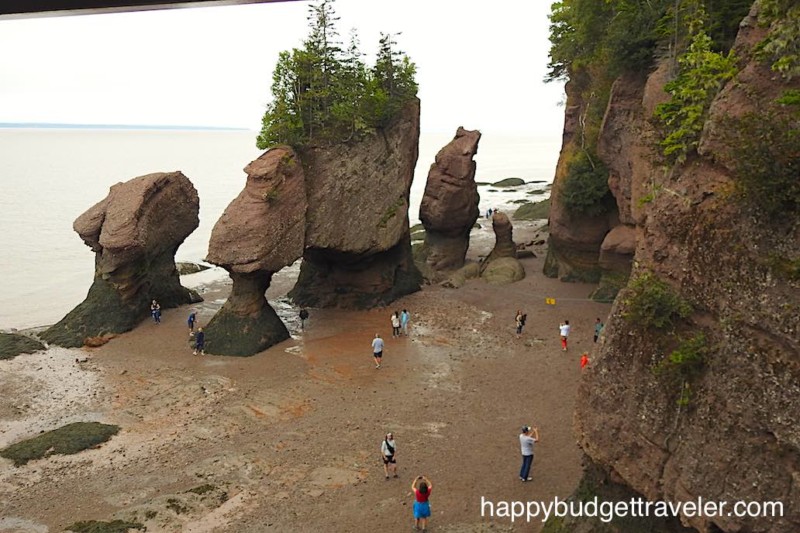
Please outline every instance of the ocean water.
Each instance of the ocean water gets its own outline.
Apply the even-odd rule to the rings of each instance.
[[[194,184],[200,196],[200,226],[178,250],[177,260],[200,261],[205,257],[211,229],[227,205],[242,189],[246,177],[242,169],[262,152],[255,147],[255,133],[250,131],[184,131],[45,129],[0,129],[0,266],[0,329],[25,328],[55,323],[83,299],[93,279],[94,255],[71,228],[75,218],[104,197],[113,184],[149,173],[181,170]],[[562,139],[483,135],[477,156],[477,181],[491,182],[510,177],[519,177],[530,182],[551,182]],[[450,134],[422,134],[420,141],[420,152],[411,193],[410,222],[416,224],[428,170],[438,150],[453,138]],[[541,188],[545,184],[530,184],[517,191],[516,196],[481,186],[481,211],[490,207],[511,210],[511,198]]]

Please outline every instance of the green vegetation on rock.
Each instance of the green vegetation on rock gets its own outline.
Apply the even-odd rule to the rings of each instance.
[[[615,200],[608,186],[608,169],[595,157],[591,157],[587,152],[580,152],[569,164],[561,186],[560,195],[561,201],[569,211],[590,216],[599,216],[612,210],[615,206]]]
[[[391,34],[381,34],[375,65],[368,67],[362,60],[363,54],[359,49],[359,41],[355,32],[351,33],[349,46],[346,50],[342,48],[335,25],[338,18],[335,14],[332,0],[323,0],[310,7],[309,21],[310,32],[302,48],[281,52],[273,74],[272,99],[262,119],[262,128],[257,140],[258,148],[263,149],[279,144],[302,145],[344,142],[389,124],[406,102],[416,97],[417,89],[415,78],[416,68],[406,55],[398,50]]]
[[[621,314],[627,321],[646,329],[654,329],[667,330],[673,327],[676,321],[687,317],[691,314],[692,308],[672,287],[651,272],[646,271],[636,276],[630,281],[624,299],[625,310]]]
[[[37,340],[27,336],[18,334],[0,333],[0,360],[10,359],[24,353],[33,353],[40,350],[44,350],[45,346]]]
[[[781,74],[786,80],[790,80],[800,74],[800,5],[794,0],[760,0],[760,23],[770,27],[770,31],[765,39],[760,45],[758,53],[760,58],[771,63],[772,70]]]
[[[713,50],[713,41],[704,29],[704,19],[702,10],[690,24],[691,41],[686,52],[678,58],[679,72],[678,77],[666,84],[665,91],[671,95],[671,100],[656,107],[655,115],[662,125],[663,137],[660,143],[665,157],[671,162],[680,164],[684,162],[689,154],[696,150],[710,105],[722,85],[736,74],[736,59],[731,50],[726,55]]]
[[[528,202],[521,206],[513,213],[512,218],[516,220],[541,220],[549,218],[550,206],[550,198],[539,202]]]
[[[108,440],[119,432],[119,427],[115,425],[109,425],[96,422],[76,422],[51,431],[46,432],[33,438],[14,444],[0,451],[0,456],[14,461],[15,466],[21,466],[32,460],[43,458],[53,454],[70,455],[96,446]]]
[[[729,149],[729,158],[732,163],[737,191],[740,200],[764,213],[766,218],[779,222],[784,219],[783,214],[800,214],[800,128],[800,114],[779,106],[735,118],[729,117],[723,121],[723,134]]]
[[[66,527],[66,530],[74,533],[128,533],[129,530],[133,529],[145,531],[146,529],[144,525],[140,523],[123,521],[124,520],[115,520],[110,522],[92,521],[82,521],[74,523]]]
[[[684,406],[689,404],[691,396],[691,383],[705,368],[708,349],[706,339],[703,333],[698,333],[692,337],[681,341],[679,346],[653,368],[653,373],[675,383],[680,387],[680,393],[677,403]]]

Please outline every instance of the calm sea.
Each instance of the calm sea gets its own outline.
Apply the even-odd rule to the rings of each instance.
[[[147,173],[180,170],[193,182],[200,195],[200,226],[178,250],[177,260],[198,261],[205,257],[209,236],[214,224],[227,205],[243,188],[245,177],[243,167],[262,153],[255,148],[255,132],[246,131],[171,131],[48,129],[0,129],[0,235],[0,329],[32,327],[56,322],[84,298],[93,278],[93,254],[72,229],[74,219],[105,196],[112,185]],[[561,138],[491,137],[484,134],[479,146],[476,181],[490,182],[512,176],[531,181],[552,181]],[[437,151],[453,138],[451,134],[423,134],[420,143],[420,155],[412,188],[410,218],[412,224],[418,221],[418,212],[428,170]],[[505,206],[503,196],[485,191],[481,208]]]

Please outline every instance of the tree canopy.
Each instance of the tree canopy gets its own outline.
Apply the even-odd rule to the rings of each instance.
[[[281,143],[292,145],[325,144],[348,141],[366,132],[387,126],[407,101],[417,96],[416,67],[404,53],[396,48],[395,34],[381,34],[375,65],[370,67],[364,62],[357,33],[353,29],[348,45],[344,49],[336,27],[337,17],[333,8],[334,0],[322,0],[309,8],[309,34],[302,47],[281,52],[273,74],[272,99],[262,119],[262,128],[257,140],[257,147],[262,149]]]

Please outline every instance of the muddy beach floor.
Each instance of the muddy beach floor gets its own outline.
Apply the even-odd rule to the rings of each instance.
[[[74,521],[124,519],[144,524],[149,532],[372,531],[408,531],[413,523],[410,484],[415,475],[425,474],[433,481],[431,531],[539,531],[542,525],[481,516],[481,501],[546,501],[570,495],[581,476],[581,457],[572,428],[581,352],[592,350],[594,317],[605,318],[611,306],[585,300],[593,286],[562,283],[541,275],[545,249],[534,247],[538,257],[522,260],[528,277],[515,284],[498,288],[474,279],[458,290],[429,286],[388,308],[362,312],[312,309],[305,333],[290,323],[293,338],[252,358],[193,356],[187,342],[186,308],[165,311],[161,325],[148,322],[96,349],[54,350],[0,362],[0,447],[77,420],[98,421],[119,425],[122,431],[101,447],[71,456],[53,456],[18,467],[0,458],[0,531],[29,532],[61,531]],[[541,432],[530,483],[519,482],[519,427],[524,424],[537,424]],[[387,431],[395,433],[400,478],[385,480],[378,447]],[[409,337],[392,338],[389,317],[393,309],[409,309],[412,318]],[[386,340],[383,368],[374,369],[370,344],[376,331]],[[573,325],[569,352],[561,352],[557,324],[566,317]],[[514,335],[514,313],[519,307],[529,316],[521,340]],[[514,228],[517,243],[533,238],[535,227]],[[211,307],[200,310],[201,324],[213,314]],[[545,304],[545,296],[558,299],[555,306]],[[473,245],[471,253],[486,252]]]

